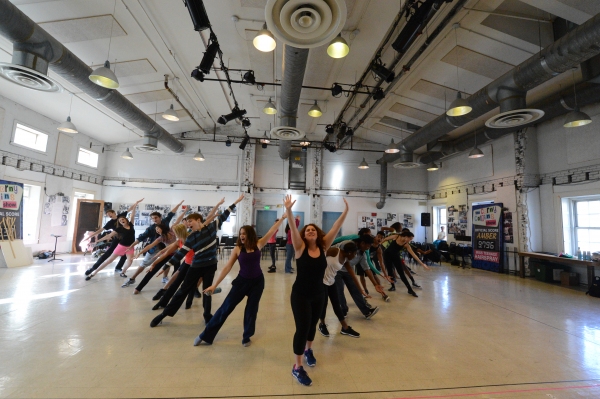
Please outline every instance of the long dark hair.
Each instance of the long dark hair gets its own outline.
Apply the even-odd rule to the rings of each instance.
[[[245,225],[240,228],[239,232],[244,231],[246,235],[246,239],[245,244],[241,242],[240,235],[242,234],[238,234],[238,238],[236,244],[236,246],[240,247],[245,246],[246,250],[257,250],[258,248],[257,244],[258,240],[257,235],[255,229],[249,225]]]
[[[316,244],[320,249],[324,249],[324,238],[325,234],[323,230],[314,224],[310,223],[312,224],[305,225],[300,231],[300,235],[306,246],[308,249],[308,243],[305,238],[305,232],[307,228],[307,227],[312,226],[316,229],[317,233],[317,237]]]
[[[286,224],[285,231],[286,234],[289,232],[290,228],[289,224],[290,223]]]
[[[170,227],[167,225],[163,223],[162,223],[155,225],[155,229],[157,227],[161,229],[161,237],[164,239],[162,240],[166,240],[168,239],[168,235],[170,232]]]

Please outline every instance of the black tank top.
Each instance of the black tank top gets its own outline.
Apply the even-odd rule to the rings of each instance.
[[[320,254],[317,258],[314,258],[309,255],[309,251],[306,246],[300,258],[296,259],[297,275],[295,282],[293,286],[293,290],[302,295],[322,295],[325,291],[325,287],[323,283],[324,274],[327,267],[326,255],[322,248],[319,248]]]
[[[400,246],[396,241],[397,240],[392,240],[390,245],[387,248],[384,253],[385,256],[396,256],[400,254],[404,249],[404,246]]]

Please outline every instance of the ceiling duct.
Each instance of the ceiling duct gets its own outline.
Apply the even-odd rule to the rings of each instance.
[[[93,70],[43,29],[35,23],[8,0],[0,0],[0,34],[12,42],[17,50],[25,54],[17,56],[17,60],[26,59],[18,62],[33,66],[38,78],[43,79],[43,64],[46,63],[53,72],[102,104],[110,110],[145,133],[145,135],[154,137],[166,147],[179,154],[184,151],[184,145],[170,134],[117,91],[101,87],[95,84],[88,78]],[[40,79],[39,86],[44,83]],[[21,78],[23,83],[25,78]]]
[[[396,159],[396,161],[393,165],[394,168],[401,169],[408,169],[415,168],[421,166],[420,162],[415,162],[413,152],[408,150],[405,146],[399,146],[399,152],[395,154],[399,156]]]
[[[549,80],[555,76],[576,66],[588,59],[600,53],[600,13],[528,59],[482,89],[470,96],[467,100],[472,108],[472,112],[465,116],[451,118],[453,123],[447,122],[445,113],[440,116],[401,142],[408,150],[414,150],[423,146],[454,130],[456,126],[461,126],[495,109],[500,103],[498,96],[502,99],[502,89],[509,88],[514,91],[526,92]],[[385,154],[378,162],[385,161],[392,162],[397,158],[397,154]],[[520,100],[511,100],[506,103],[509,108],[516,103],[523,107],[525,103]],[[513,124],[512,126],[523,126]]]
[[[384,206],[386,201],[387,193],[387,175],[388,165],[386,162],[382,162],[380,166],[381,167],[380,174],[380,200],[376,205],[377,209],[382,209]]]
[[[62,88],[57,82],[48,76],[48,58],[49,54],[40,55],[29,52],[26,45],[19,43],[14,43],[13,48],[12,63],[0,63],[0,76],[5,79],[21,86],[39,91],[50,92],[61,92]]]
[[[486,121],[485,125],[491,128],[507,128],[520,126],[529,123],[533,122],[544,116],[544,111],[537,109],[528,109],[526,106],[526,91],[509,87],[501,87],[497,89],[496,98],[498,102],[500,110],[499,114],[494,116]]]
[[[152,136],[144,136],[142,145],[136,145],[133,147],[137,150],[141,152],[150,153],[162,153],[162,151],[157,147],[158,141],[158,139]]]

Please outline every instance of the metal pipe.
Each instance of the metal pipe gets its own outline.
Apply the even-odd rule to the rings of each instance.
[[[168,74],[164,74],[165,78],[164,85],[165,87],[173,97],[175,100],[189,116],[200,130],[206,134],[208,134],[206,131],[199,123],[189,111],[183,104],[178,97],[169,86],[168,83]]]
[[[385,161],[380,164],[381,171],[380,169],[380,200],[376,205],[377,209],[382,209],[385,205],[387,194],[387,175],[388,165]]]

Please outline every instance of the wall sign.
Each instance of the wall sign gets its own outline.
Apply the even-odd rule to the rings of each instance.
[[[503,250],[503,220],[502,203],[498,204],[478,205],[473,207],[472,239],[473,241],[473,267],[476,268],[498,272],[503,272],[503,258],[502,254]]]
[[[11,229],[10,234],[13,239],[23,240],[23,184],[15,182],[0,180],[0,229],[2,229],[3,236],[2,240],[8,238],[9,232],[5,229]]]

